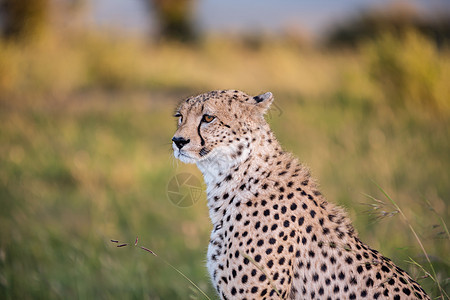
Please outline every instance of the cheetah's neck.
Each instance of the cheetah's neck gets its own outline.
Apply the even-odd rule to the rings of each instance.
[[[270,172],[274,162],[273,155],[291,157],[282,151],[280,145],[270,130],[261,130],[258,135],[259,139],[248,139],[248,141],[242,143],[244,147],[239,148],[241,155],[236,155],[238,148],[230,147],[219,152],[213,153],[208,159],[198,162],[197,166],[203,174],[207,189],[208,206],[210,211],[210,217],[213,224],[217,224],[221,220],[227,209],[231,209],[232,202],[236,203],[245,198],[247,193],[255,193],[254,188],[250,188],[251,184],[260,180],[255,174],[260,170],[266,170],[266,172],[259,172],[259,174],[266,174]]]

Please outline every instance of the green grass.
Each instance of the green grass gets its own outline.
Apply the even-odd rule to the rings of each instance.
[[[327,199],[346,207],[362,239],[407,270],[435,297],[441,294],[431,278],[420,279],[425,273],[411,259],[432,274],[425,256],[409,226],[397,213],[383,219],[367,212],[368,195],[386,202],[385,211],[393,211],[374,181],[393,199],[416,232],[428,256],[443,290],[449,293],[450,246],[448,236],[450,181],[450,120],[443,104],[437,111],[415,101],[403,106],[392,105],[380,91],[382,84],[370,71],[373,66],[384,72],[389,71],[373,50],[363,50],[359,53],[334,53],[297,49],[281,43],[253,50],[229,41],[220,46],[211,41],[195,48],[169,45],[149,46],[150,55],[137,43],[110,44],[103,41],[70,49],[65,65],[43,69],[46,60],[40,60],[17,71],[14,78],[0,75],[0,259],[0,299],[87,299],[91,298],[150,299],[203,298],[202,294],[163,261],[168,262],[184,274],[211,298],[216,297],[204,266],[210,228],[205,196],[191,208],[178,208],[167,197],[167,184],[176,173],[189,172],[202,179],[196,167],[176,162],[172,156],[170,140],[175,129],[175,122],[171,116],[175,105],[182,97],[214,88],[239,88],[254,94],[268,90],[274,92],[276,105],[267,118],[286,150],[291,151],[310,167]],[[61,58],[57,47],[51,52],[46,44],[34,52],[32,47],[19,50],[20,45],[7,45],[8,51],[0,53],[0,68],[12,68],[19,60],[53,56],[57,63]],[[440,75],[433,75],[434,88],[429,99],[444,99],[447,94],[441,82],[449,71],[448,54],[435,52],[430,60],[440,62]],[[137,235],[140,245],[152,250],[162,259],[134,247],[116,248],[111,239],[132,243]],[[96,51],[94,57],[111,55],[111,59],[93,63],[84,56]],[[423,75],[401,69],[414,82]],[[75,73],[59,77],[66,67]],[[112,67],[107,66],[114,57],[118,59]],[[406,92],[402,101],[409,102]],[[113,71],[101,73],[102,68]]]

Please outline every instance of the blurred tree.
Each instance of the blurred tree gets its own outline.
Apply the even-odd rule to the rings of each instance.
[[[432,18],[421,16],[417,9],[409,3],[405,2],[400,2],[378,10],[372,10],[362,13],[358,16],[349,20],[346,22],[336,26],[333,31],[329,34],[327,41],[327,46],[347,46],[356,47],[363,41],[376,38],[385,32],[389,32],[399,37],[404,36],[409,30],[414,29],[434,40],[437,45],[441,46],[450,41],[450,16],[442,12]]]
[[[159,22],[159,33],[162,38],[164,38],[186,42],[192,41],[196,38],[192,17],[192,9],[194,0],[143,0],[148,4],[149,8],[152,8],[156,14]]]
[[[50,0],[0,0],[0,8],[1,34],[6,38],[11,39],[28,39],[38,36],[45,28],[49,19]]]

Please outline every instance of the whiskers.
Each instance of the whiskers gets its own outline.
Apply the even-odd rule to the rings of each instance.
[[[172,165],[172,167],[178,167],[179,163],[179,161],[175,156],[173,152],[172,154],[174,155],[171,155]]]

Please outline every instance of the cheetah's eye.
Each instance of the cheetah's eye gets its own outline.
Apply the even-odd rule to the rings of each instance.
[[[215,117],[210,115],[204,114],[206,115],[203,115],[202,121],[208,123],[212,122],[215,118]]]
[[[177,113],[173,116],[177,118],[178,118],[178,123],[181,124],[183,119],[183,116],[179,113]]]

